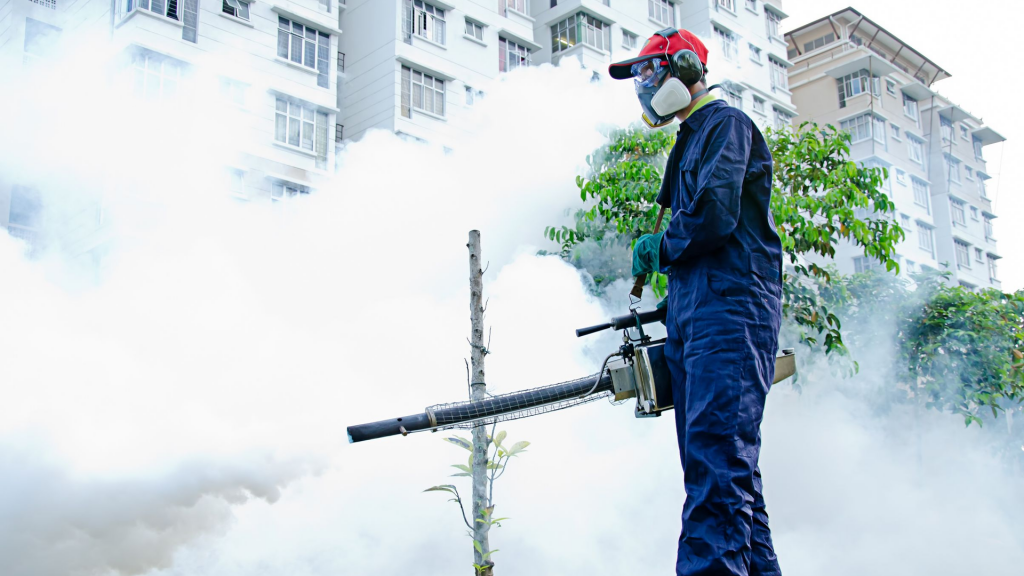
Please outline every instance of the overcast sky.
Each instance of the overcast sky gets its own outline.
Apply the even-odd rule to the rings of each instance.
[[[950,0],[933,0],[926,3],[886,0],[783,0],[783,8],[790,16],[782,23],[787,31],[847,7],[853,7],[923,54],[951,74],[951,78],[938,82],[932,87],[984,121],[1008,140],[1004,142],[986,147],[984,153],[992,180],[988,189],[998,218],[995,223],[998,253],[1002,256],[999,273],[1005,292],[1024,288],[1024,255],[1013,248],[1024,246],[1024,228],[1018,220],[1024,213],[1024,200],[1019,183],[1024,179],[1024,164],[1020,161],[1024,146],[1024,119],[1017,95],[1020,84],[1017,43],[1011,39],[1019,36],[1019,23],[1024,15],[1024,4],[1018,0],[982,0],[970,3]]]

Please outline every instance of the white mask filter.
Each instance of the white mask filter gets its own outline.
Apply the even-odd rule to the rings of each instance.
[[[659,116],[669,116],[687,107],[691,101],[691,97],[690,92],[680,79],[673,77],[669,77],[663,84],[651,100],[651,106]]]

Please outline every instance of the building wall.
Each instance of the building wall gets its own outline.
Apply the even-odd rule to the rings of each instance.
[[[248,20],[224,14],[222,1],[199,0],[195,43],[184,38],[186,0],[178,0],[177,20],[138,7],[138,0],[133,0],[133,10],[127,11],[127,0],[58,0],[52,9],[29,0],[10,0],[0,8],[0,19],[9,24],[0,41],[0,66],[8,77],[47,65],[47,57],[25,43],[26,26],[38,27],[29,17],[61,28],[58,41],[42,43],[43,47],[60,51],[59,41],[109,40],[116,55],[111,65],[117,87],[130,97],[134,92],[132,58],[140,53],[179,64],[183,72],[178,92],[191,94],[216,111],[218,119],[231,129],[230,145],[239,149],[227,159],[225,169],[241,173],[242,199],[269,199],[274,182],[288,183],[300,189],[315,189],[334,171],[334,126],[337,122],[337,54],[341,32],[337,29],[338,7],[332,3],[326,6],[315,0],[286,0],[251,3]],[[318,167],[315,153],[275,141],[276,106],[278,98],[297,101],[327,115],[326,166]],[[329,34],[327,87],[318,86],[318,71],[277,56],[279,16]],[[67,208],[58,220],[46,224],[60,230],[60,242],[74,252],[89,251],[103,241],[102,209],[93,205]],[[12,188],[16,186],[32,186],[32,182],[12,182],[0,176],[0,225],[9,226]],[[224,83],[231,83],[231,91],[225,90]],[[92,228],[82,223],[92,219]]]
[[[985,128],[980,120],[953,106],[926,82],[948,77],[947,73],[891,36],[888,44],[851,43],[850,38],[867,25],[853,10],[838,14],[831,19],[787,33],[790,49],[787,55],[795,61],[788,78],[798,112],[793,124],[809,121],[850,129],[845,123],[866,115],[873,120],[867,138],[851,145],[851,159],[869,165],[887,168],[889,176],[883,187],[896,206],[895,218],[903,225],[908,236],[896,247],[903,274],[920,271],[922,266],[934,269],[950,269],[954,274],[953,279],[973,287],[999,286],[998,280],[988,278],[988,258],[999,259],[994,239],[984,237],[984,215],[993,216],[989,199],[982,196],[977,181],[986,176],[983,159],[974,158],[973,133]],[[839,81],[860,69],[877,78],[871,89],[840,101]],[[853,273],[872,263],[863,259],[863,252],[844,242],[837,250],[835,262],[842,273]],[[943,152],[951,150],[961,161],[961,183],[948,183],[942,160]],[[954,255],[954,237],[971,243],[971,267],[957,266]],[[941,141],[939,113],[957,116],[953,127],[955,143]],[[966,224],[954,224],[951,219],[950,194],[964,203]],[[831,33],[832,41],[807,50],[807,44]],[[928,196],[915,195],[915,181],[927,185]],[[917,115],[905,105],[905,96],[917,99]],[[982,173],[972,181],[965,179],[965,166]],[[922,237],[933,236],[932,248],[922,249]],[[982,249],[984,262],[974,260],[975,247]],[[968,140],[960,137],[960,124],[968,128]],[[921,151],[912,156],[912,147]]]

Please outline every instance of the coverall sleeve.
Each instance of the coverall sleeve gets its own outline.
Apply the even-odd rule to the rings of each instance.
[[[709,129],[704,147],[695,170],[696,186],[690,206],[681,206],[673,213],[660,248],[660,266],[664,272],[670,265],[706,254],[722,246],[736,228],[740,214],[741,194],[751,147],[751,128],[738,118],[730,115]],[[675,178],[688,178],[681,166],[676,166]],[[688,184],[684,181],[680,183],[680,189]]]

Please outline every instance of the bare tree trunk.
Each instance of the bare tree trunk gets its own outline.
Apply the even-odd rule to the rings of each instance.
[[[482,277],[480,232],[472,229],[469,233],[469,258],[471,298],[470,303],[472,329],[471,334],[471,400],[480,401],[485,399],[486,390],[484,365],[486,352],[484,341],[484,315]],[[488,576],[492,574],[492,561],[483,559],[490,549],[488,540],[489,526],[485,521],[490,515],[489,502],[487,496],[487,460],[489,441],[484,425],[473,428],[472,502],[473,534],[474,541],[480,546],[474,546],[475,564],[488,566],[485,570],[476,573],[479,575]]]

